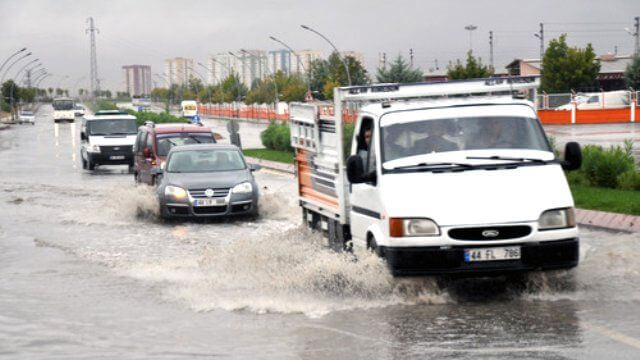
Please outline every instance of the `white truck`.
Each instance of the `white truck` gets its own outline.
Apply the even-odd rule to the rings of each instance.
[[[319,105],[295,103],[290,106],[291,143],[295,150],[300,205],[304,221],[309,227],[323,231],[333,248],[366,247],[383,257],[394,275],[462,274],[476,276],[543,269],[575,268],[579,260],[579,241],[572,196],[563,171],[580,168],[581,154],[578,143],[567,143],[564,160],[557,159],[546,137],[531,101],[515,98],[513,94],[524,92],[532,100],[540,81],[535,76],[424,84],[388,84],[335,88],[332,116]],[[345,107],[358,108],[351,148],[346,150],[343,128]]]
[[[185,100],[181,102],[181,113],[182,117],[191,119],[196,116],[197,116],[198,113],[197,108],[197,102],[193,100]]]
[[[53,118],[54,122],[62,122],[60,121],[74,122],[75,118],[74,101],[69,98],[55,98],[52,103],[53,109],[54,107]]]

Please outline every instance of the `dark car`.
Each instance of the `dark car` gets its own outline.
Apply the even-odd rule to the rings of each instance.
[[[161,167],[166,158],[169,151],[173,146],[180,145],[208,143],[215,143],[216,140],[212,131],[207,127],[183,123],[157,124],[149,122],[138,128],[138,132],[134,148],[134,165],[133,174],[136,182],[154,185],[156,181],[153,170]]]
[[[160,214],[161,218],[182,217],[217,217],[235,215],[243,215],[258,216],[258,188],[252,173],[257,167],[246,164],[242,153],[236,146],[219,144],[200,144],[192,145],[176,146],[170,150],[164,169],[157,169],[153,171],[159,176],[157,191],[160,207]]]

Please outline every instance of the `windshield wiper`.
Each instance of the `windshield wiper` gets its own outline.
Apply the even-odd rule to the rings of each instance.
[[[192,139],[198,143],[202,143],[203,142],[199,140],[194,136],[187,136]]]
[[[425,168],[448,169],[458,167],[466,169],[470,169],[474,168],[474,165],[464,163],[450,162],[428,163],[421,163],[410,165],[395,167],[391,170],[400,170],[418,168],[424,169]]]
[[[541,159],[535,158],[521,158],[505,157],[494,155],[495,156],[483,157],[477,156],[473,156],[467,157],[467,159],[480,160],[495,160],[508,161],[523,162],[528,161],[536,163],[545,164],[547,164],[549,161]]]

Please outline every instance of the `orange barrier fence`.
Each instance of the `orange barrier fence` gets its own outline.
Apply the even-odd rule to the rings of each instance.
[[[237,118],[257,120],[278,120],[285,121],[289,120],[289,115],[288,111],[281,114],[277,114],[274,109],[257,106],[249,106],[239,109],[235,108],[231,105],[225,104],[217,104],[213,105],[207,104],[202,104],[198,106],[198,112],[203,115],[216,116],[230,118]],[[358,115],[356,111],[343,110],[343,121],[346,123],[354,123]],[[333,115],[333,107],[319,107],[319,115]]]
[[[627,108],[613,109],[575,110],[575,124],[619,123],[630,123],[635,116],[636,122],[639,115],[640,107],[635,107],[635,114],[633,114],[631,106]],[[572,124],[572,111],[568,110],[538,110],[538,115],[543,125],[565,125]]]

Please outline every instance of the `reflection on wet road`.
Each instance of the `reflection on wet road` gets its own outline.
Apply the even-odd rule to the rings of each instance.
[[[227,221],[159,222],[153,188],[134,185],[133,177],[124,167],[98,167],[94,174],[80,169],[78,124],[54,124],[44,106],[35,127],[17,127],[0,133],[0,270],[0,353],[8,358],[95,357],[183,358],[223,356],[237,358],[370,358],[393,359],[418,358],[637,359],[640,352],[640,326],[636,315],[640,309],[640,251],[638,234],[614,234],[591,230],[582,230],[581,265],[575,270],[511,278],[452,280],[427,278],[391,279],[379,258],[366,254],[337,254],[324,249],[322,238],[301,228],[293,178],[264,171],[255,174],[262,189],[260,220],[239,219]]]

